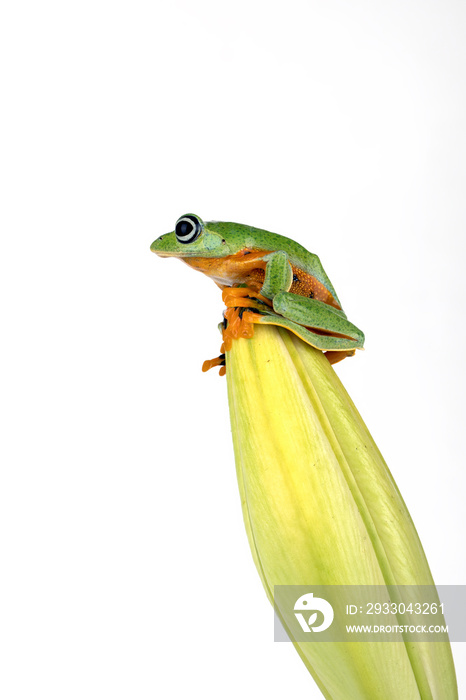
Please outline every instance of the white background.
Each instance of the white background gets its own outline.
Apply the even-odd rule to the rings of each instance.
[[[273,643],[273,615],[250,557],[237,491],[224,378],[199,372],[203,360],[218,354],[222,304],[217,287],[175,260],[161,260],[149,253],[149,244],[188,210],[210,219],[248,223],[293,237],[320,256],[350,319],[366,332],[366,349],[337,369],[389,464],[417,526],[437,584],[465,583],[464,533],[465,259],[465,149],[466,7],[452,0],[344,0],[113,2],[3,2],[0,19],[1,119],[2,459],[0,514],[1,698],[181,698],[189,694],[206,698],[321,697],[292,645]],[[454,646],[461,685],[466,689],[464,645]]]

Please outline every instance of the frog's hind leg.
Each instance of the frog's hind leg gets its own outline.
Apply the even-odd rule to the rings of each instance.
[[[313,345],[323,350],[330,350],[362,348],[364,343],[364,334],[355,325],[348,321],[340,311],[321,301],[308,298],[288,292],[280,292],[273,298],[273,308],[276,313],[286,319],[306,328],[316,336],[322,336],[322,342]]]

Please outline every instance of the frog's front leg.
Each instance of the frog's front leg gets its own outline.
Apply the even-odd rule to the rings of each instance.
[[[288,292],[293,282],[293,270],[287,253],[283,251],[278,251],[265,255],[263,259],[266,262],[264,282],[260,292],[266,298],[273,300],[276,294],[280,292]]]

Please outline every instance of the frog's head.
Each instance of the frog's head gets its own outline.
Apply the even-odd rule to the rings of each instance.
[[[201,218],[190,213],[184,215],[177,220],[174,231],[161,236],[154,241],[151,246],[151,251],[162,257],[220,257],[228,253],[226,241],[222,234],[215,230],[215,222],[204,223]]]

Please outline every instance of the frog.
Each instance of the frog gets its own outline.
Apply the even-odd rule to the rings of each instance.
[[[355,354],[356,349],[363,349],[364,333],[348,320],[336,292],[321,263],[319,257],[292,239],[280,234],[234,222],[204,221],[197,215],[188,212],[177,220],[173,231],[159,236],[149,248],[160,257],[174,257],[211,278],[222,291],[222,297],[227,308],[220,326],[224,341],[219,358],[204,362],[203,371],[217,365],[225,366],[225,351],[230,349],[234,338],[251,338],[256,324],[270,324],[283,327],[317,350],[321,350],[332,364]]]

